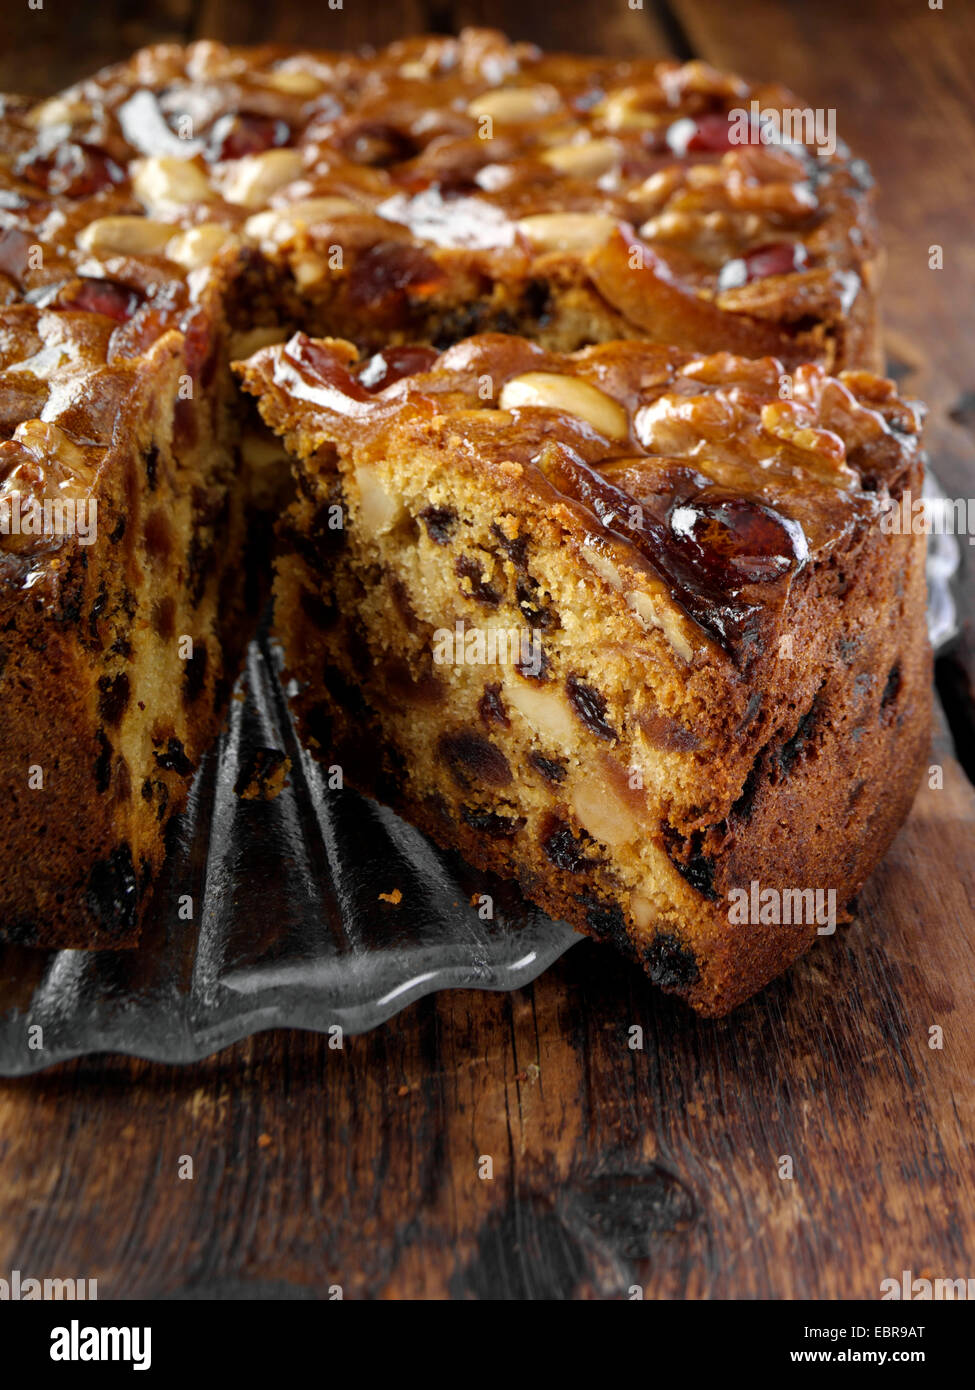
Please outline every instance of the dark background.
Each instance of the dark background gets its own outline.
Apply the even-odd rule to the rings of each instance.
[[[89,1059],[28,1081],[0,1083],[0,1272],[99,1277],[102,1295],[313,1296],[340,1282],[349,1296],[613,1297],[639,1281],[650,1297],[877,1297],[880,1278],[901,1272],[968,1275],[975,1244],[972,1075],[975,1071],[975,799],[942,725],[935,743],[946,789],[921,792],[910,823],[862,898],[861,918],[728,1020],[702,1024],[609,952],[582,942],[532,987],[507,996],[454,992],[421,1001],[379,1031],[331,1053],[319,1037],[294,1033],[258,1036],[193,1069],[174,1070],[115,1059]],[[975,498],[975,238],[971,230],[975,176],[975,5],[949,0],[943,13],[918,0],[826,0],[810,4],[731,0],[548,0],[382,4],[351,0],[333,12],[323,0],[48,1],[4,0],[0,18],[0,89],[46,94],[149,42],[200,37],[341,47],[484,23],[555,48],[618,54],[694,57],[789,85],[812,107],[837,107],[839,131],[874,167],[889,258],[885,303],[889,370],[905,391],[929,401],[931,459],[949,495]],[[970,629],[971,551],[965,544],[964,635],[939,666],[939,689],[969,771],[975,646]],[[195,1181],[178,1183],[175,1166],[183,1153],[195,1156]],[[478,1181],[475,1164],[483,1153],[495,1156],[495,1180]],[[793,1155],[797,1180],[779,1182],[775,1161]],[[945,1051],[927,1049],[927,1028],[946,1026]],[[625,1047],[631,1025],[644,1028],[644,1051]],[[943,246],[945,269],[928,270],[930,245]]]

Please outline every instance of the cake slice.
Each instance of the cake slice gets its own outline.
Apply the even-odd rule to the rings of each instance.
[[[781,362],[617,342],[561,356],[515,336],[481,335],[445,351],[400,347],[362,360],[351,343],[297,335],[238,366],[244,385],[293,454],[299,495],[283,523],[274,598],[304,738],[323,758],[478,867],[515,879],[534,902],[641,961],[652,979],[705,1014],[720,1015],[750,995],[851,912],[852,900],[908,812],[927,747],[931,666],[925,627],[924,537],[888,533],[885,510],[906,491],[921,495],[920,413],[885,380],[860,372],[831,377],[813,364],[787,375]]]
[[[260,473],[239,454],[225,422],[232,390],[220,314],[188,299],[180,283],[150,298],[131,285],[73,278],[46,308],[23,304],[0,309],[0,788],[0,828],[5,860],[0,886],[0,940],[49,947],[121,947],[135,944],[148,891],[165,854],[167,824],[184,803],[195,767],[219,728],[250,626],[268,586],[260,580],[269,562]]]

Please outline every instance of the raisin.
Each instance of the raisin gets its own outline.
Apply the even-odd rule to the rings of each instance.
[[[551,666],[551,662],[544,648],[540,648],[538,652],[537,670],[533,669],[535,664],[534,658],[527,662],[523,661],[521,656],[514,662],[514,666],[525,679],[535,680],[539,682],[545,682],[549,677]]]
[[[376,317],[396,318],[402,315],[411,295],[428,296],[446,277],[432,257],[418,247],[396,242],[382,242],[370,248],[358,257],[349,273],[348,286],[348,303],[353,310],[368,308]],[[364,389],[356,382],[356,388],[366,396]]]
[[[890,670],[887,677],[881,700],[881,710],[886,709],[896,698],[900,690],[902,682],[901,668],[898,661]]]
[[[542,847],[549,860],[559,869],[573,873],[581,872],[596,865],[602,861],[597,858],[589,858],[585,852],[586,847],[592,844],[592,840],[584,830],[576,837],[567,823],[553,816],[549,818],[543,832]]]
[[[463,806],[461,810],[461,816],[465,823],[473,829],[492,838],[511,838],[521,830],[526,823],[525,817],[506,817],[485,809]]]
[[[126,842],[114,849],[108,858],[95,864],[89,877],[85,898],[88,909],[98,920],[103,930],[110,936],[121,936],[135,925],[139,893],[131,848]]]
[[[99,728],[96,732],[95,739],[99,750],[94,767],[94,776],[97,793],[105,793],[110,787],[112,747],[103,729]]]
[[[323,675],[323,681],[329,694],[336,704],[357,721],[368,718],[369,710],[359,688],[350,682],[337,668],[326,666]]]
[[[584,895],[576,899],[586,907],[586,924],[596,939],[609,944],[629,958],[636,959],[636,954],[627,932],[624,914],[619,904],[604,902]]]
[[[97,683],[99,691],[98,708],[99,719],[111,727],[116,727],[120,722],[130,701],[130,681],[127,673],[123,672],[113,678],[106,676],[100,677]]]
[[[544,280],[529,280],[524,297],[526,311],[539,327],[547,325],[551,318],[551,302],[552,294],[550,285]]]
[[[530,625],[544,631],[561,626],[561,620],[556,610],[550,605],[538,601],[538,583],[530,576],[519,578],[516,587],[516,599]]]
[[[484,724],[496,723],[504,727],[510,727],[510,722],[501,699],[501,683],[494,683],[486,686],[478,705],[479,714]]]
[[[541,774],[547,781],[557,784],[562,782],[567,774],[567,768],[563,763],[546,758],[539,753],[533,751],[529,756],[529,761]]]
[[[463,596],[473,598],[489,607],[498,607],[502,596],[497,589],[482,579],[481,564],[472,557],[464,555],[458,559],[455,566],[455,572],[461,580],[467,580],[470,586],[469,592],[461,583],[460,591]]]
[[[146,452],[144,459],[145,470],[149,491],[152,492],[156,490],[158,482],[159,449],[154,443]]]
[[[802,717],[794,734],[783,743],[777,754],[777,761],[782,772],[788,776],[805,749],[818,714],[818,698]]]
[[[442,734],[437,744],[439,755],[447,764],[456,783],[464,790],[468,787],[471,779],[496,786],[508,785],[512,779],[511,769],[503,753],[488,740],[473,731],[462,730],[452,734]]]
[[[616,730],[605,719],[606,707],[606,700],[596,688],[584,682],[574,673],[570,673],[565,684],[570,702],[575,712],[585,726],[600,739],[611,741],[617,738]]]
[[[658,933],[650,946],[644,950],[643,957],[647,973],[654,983],[665,989],[686,991],[698,980],[700,972],[697,961],[692,951],[680,942],[676,936],[670,933]]]
[[[155,752],[155,758],[157,763],[162,770],[173,771],[181,775],[189,775],[193,770],[193,765],[187,757],[182,742],[177,738],[171,736],[168,740],[166,749],[163,753]]]
[[[528,538],[522,534],[512,539],[505,535],[501,528],[495,522],[492,526],[492,533],[508,557],[518,570],[524,570],[527,565]]]
[[[763,755],[759,753],[747,775],[741,792],[732,806],[728,818],[744,825],[750,820],[753,813],[755,800],[760,784]]]
[[[430,506],[420,513],[420,517],[424,522],[430,537],[437,545],[445,545],[449,544],[452,531],[457,519],[457,512],[450,508],[441,508]]]

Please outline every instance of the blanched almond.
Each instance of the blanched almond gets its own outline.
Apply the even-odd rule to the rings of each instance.
[[[133,256],[162,254],[168,242],[180,229],[176,224],[137,216],[127,216],[120,215],[102,218],[88,224],[77,236],[78,247],[98,257],[113,256]]]
[[[628,432],[628,416],[619,403],[584,379],[555,373],[534,372],[510,379],[501,390],[498,405],[503,409],[536,406],[565,412],[589,424],[600,433],[611,439],[625,438]]]
[[[228,171],[224,176],[223,196],[229,202],[249,207],[259,207],[268,201],[272,194],[300,177],[304,168],[304,161],[300,151],[281,148],[245,156],[230,163]]]
[[[682,628],[681,621],[672,606],[665,599],[657,600],[649,594],[640,590],[635,590],[626,594],[626,603],[645,627],[659,629],[667,639],[673,649],[686,663],[693,658],[693,649]]]
[[[661,112],[652,108],[664,101],[663,93],[655,83],[622,88],[608,94],[597,110],[608,130],[613,131],[622,130],[651,129],[661,124],[663,118]]]
[[[300,200],[281,208],[267,209],[248,218],[244,225],[244,233],[250,239],[275,246],[283,244],[294,237],[302,227],[361,211],[360,206],[348,198],[337,196],[325,196],[317,198]]]
[[[167,156],[154,156],[134,162],[132,183],[134,195],[150,211],[199,202],[211,201],[215,195],[205,174],[190,160]]]
[[[601,213],[560,212],[538,214],[519,219],[515,224],[536,248],[546,251],[584,252],[602,244],[611,236],[617,225],[617,220],[609,214]]]
[[[265,85],[287,95],[309,98],[318,94],[322,91],[323,84],[321,80],[306,69],[296,68],[280,68],[259,75],[259,80]]]
[[[360,494],[359,523],[364,533],[371,538],[391,529],[404,513],[402,500],[388,491],[379,475],[378,469],[372,465],[361,465],[355,469],[355,478]]]
[[[611,785],[594,771],[578,779],[570,787],[570,803],[579,822],[597,839],[612,847],[620,846],[636,840],[641,835],[641,828],[631,809]]]
[[[579,735],[579,726],[564,697],[559,691],[526,680],[509,672],[504,679],[504,703],[517,711],[548,746],[568,750],[576,746]]]
[[[481,94],[470,101],[467,108],[468,114],[475,118],[487,117],[500,123],[515,123],[538,119],[557,110],[560,104],[558,92],[552,86],[536,86],[497,88]]]
[[[27,116],[28,123],[39,129],[47,129],[54,126],[79,124],[90,119],[93,113],[91,107],[87,102],[55,97],[34,108]]]
[[[216,223],[205,223],[178,234],[167,243],[165,253],[168,258],[190,270],[198,269],[211,263],[221,251],[230,246],[240,244],[239,238],[227,227]]]
[[[569,176],[583,178],[596,178],[610,170],[619,161],[620,149],[618,142],[610,138],[581,142],[571,142],[554,146],[543,153],[541,157],[545,162],[560,172]]]

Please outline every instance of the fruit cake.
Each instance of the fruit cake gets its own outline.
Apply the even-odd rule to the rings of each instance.
[[[514,879],[544,909],[641,960],[651,978],[707,1015],[726,1013],[850,913],[851,900],[907,815],[926,751],[931,675],[925,624],[924,537],[886,534],[880,523],[890,499],[921,491],[920,415],[887,381],[860,370],[833,376],[814,363],[787,373],[782,362],[619,341],[559,355],[517,336],[483,334],[446,350],[394,348],[363,358],[350,342],[298,335],[241,365],[242,380],[297,461],[298,495],[284,525],[274,594],[304,738],[356,782],[482,869]],[[812,894],[818,909],[755,918],[734,909],[766,892]]]
[[[261,585],[263,535],[288,483],[279,451],[232,380],[229,362],[298,332],[349,339],[365,354],[397,349],[400,368],[418,343],[444,348],[482,330],[528,335],[547,351],[570,352],[594,342],[658,338],[687,351],[776,356],[789,370],[808,360],[833,370],[876,366],[878,255],[867,170],[843,146],[768,139],[768,115],[799,109],[787,91],[720,73],[704,64],[554,57],[486,30],[467,30],[457,38],[415,38],[363,55],[198,44],[153,46],[44,102],[0,96],[0,508],[97,502],[97,539],[0,530],[1,827],[9,867],[0,890],[0,938],[50,945],[131,945],[172,816],[183,804],[199,755],[212,739]]]

